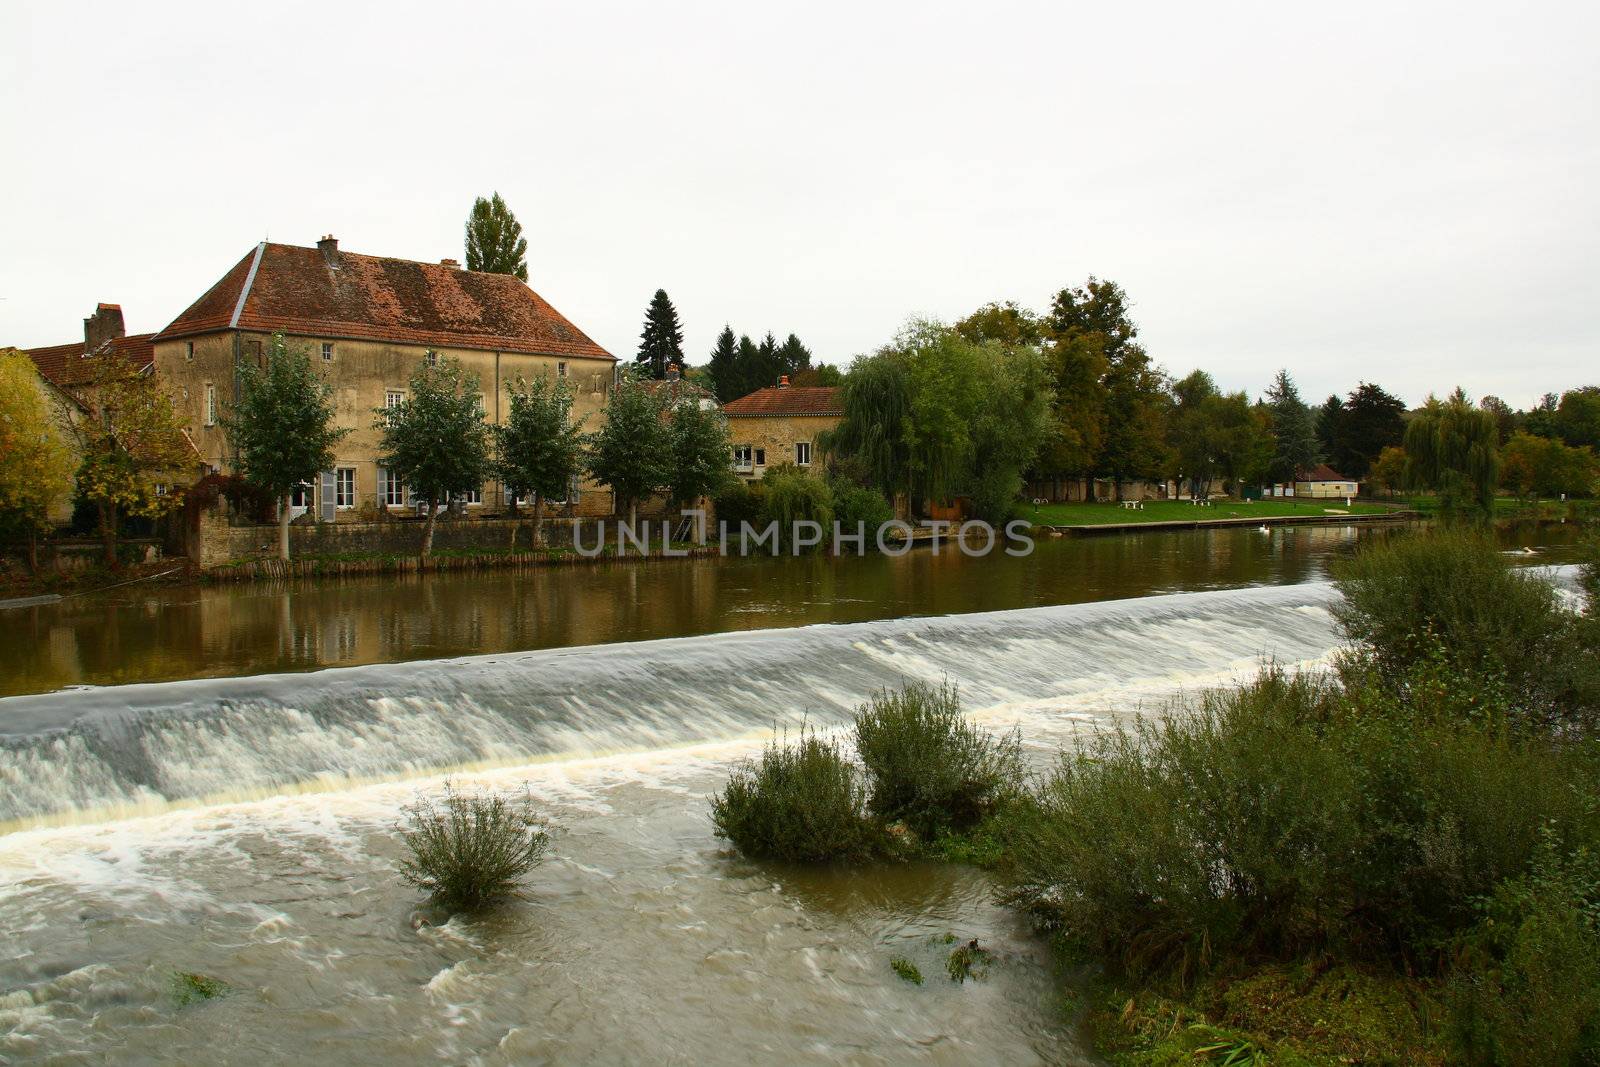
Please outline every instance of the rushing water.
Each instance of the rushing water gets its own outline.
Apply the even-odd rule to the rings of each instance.
[[[833,872],[751,864],[729,853],[711,834],[705,797],[780,724],[837,725],[867,690],[904,679],[954,680],[979,722],[1020,729],[1038,766],[1080,731],[1162,703],[1174,693],[1248,675],[1265,656],[1287,663],[1318,663],[1336,643],[1320,561],[1352,538],[1314,530],[1256,536],[1168,535],[1160,551],[1125,566],[1129,594],[1178,585],[1200,591],[1040,606],[1050,574],[1086,575],[1070,551],[1081,545],[1105,566],[1120,553],[1095,541],[1042,545],[1035,571],[975,572],[914,558],[900,570],[862,570],[903,592],[891,609],[927,617],[874,618],[885,606],[851,607],[868,577],[835,576],[809,600],[829,617],[863,611],[866,621],[635,640],[640,625],[690,633],[712,624],[713,614],[659,618],[640,607],[610,643],[60,692],[0,699],[0,931],[0,1058],[74,1062],[853,1062],[1090,1062],[1060,1007],[1061,991],[1038,939],[992,899],[988,882],[973,870],[913,865]],[[400,808],[449,770],[462,785],[525,790],[558,827],[549,859],[530,879],[527,899],[489,920],[429,925],[398,876]],[[640,583],[709,582],[724,611],[768,597],[774,614],[795,587],[763,591],[668,565],[606,571]],[[956,985],[943,977],[944,937],[977,938],[998,955],[989,980]],[[201,972],[229,982],[230,995],[185,1007],[172,993],[175,971]],[[913,959],[929,979],[921,988],[898,980],[887,965],[897,954]],[[968,599],[942,600],[941,576],[967,590]],[[310,599],[349,589],[289,593],[297,614]],[[522,588],[522,600],[556,597],[549,584]],[[262,595],[228,591],[228,606]]]

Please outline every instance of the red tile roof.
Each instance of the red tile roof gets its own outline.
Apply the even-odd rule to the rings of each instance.
[[[263,242],[237,263],[196,302],[156,336],[161,340],[229,329],[564,356],[615,359],[527,286],[513,276],[468,271],[438,264]]]
[[[834,416],[843,414],[839,387],[767,387],[730,402],[723,407],[728,416],[782,416],[811,415]]]
[[[1355,480],[1335,471],[1326,464],[1320,464],[1309,470],[1303,470],[1297,473],[1295,481],[1318,482],[1349,482]]]
[[[80,342],[25,350],[46,380],[59,387],[83,384],[91,377],[86,360],[85,343]],[[105,342],[95,354],[114,352],[129,360],[136,369],[143,370],[153,363],[153,334],[142,334],[113,339]]]

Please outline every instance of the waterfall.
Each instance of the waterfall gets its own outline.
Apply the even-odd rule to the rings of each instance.
[[[1270,657],[1290,663],[1325,655],[1337,641],[1327,607],[1336,594],[1326,582],[960,615],[793,628],[260,676],[80,689],[0,700],[0,828],[124,816],[184,803],[335,786],[353,781],[402,777],[462,766],[561,759],[736,738],[805,719],[823,726],[840,722],[873,690],[908,680],[953,681],[970,709],[1057,699],[1146,682],[1171,687]]]

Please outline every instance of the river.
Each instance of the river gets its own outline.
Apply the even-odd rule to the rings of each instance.
[[[1021,730],[1036,767],[1083,730],[1162,705],[1176,693],[1248,676],[1266,656],[1288,664],[1318,664],[1336,647],[1325,564],[1365,533],[1330,527],[1047,541],[1028,560],[933,558],[639,565],[324,586],[164,589],[33,609],[6,645],[9,691],[0,708],[0,922],[10,950],[0,962],[0,1058],[130,1062],[1093,1063],[1061,1007],[1062,988],[1040,943],[973,870],[916,865],[825,872],[747,863],[711,835],[705,797],[779,725],[836,726],[869,690],[906,679],[953,680],[979,722]],[[549,859],[530,877],[527,898],[490,919],[430,924],[397,873],[401,808],[448,772],[463,786],[526,790],[557,827]],[[977,938],[998,956],[988,981],[955,984],[942,976],[945,937]],[[181,1005],[172,985],[178,971],[216,976],[231,988],[216,1000]],[[903,954],[929,977],[920,988],[900,981],[888,966]],[[64,683],[138,678],[137,684],[38,692]]]

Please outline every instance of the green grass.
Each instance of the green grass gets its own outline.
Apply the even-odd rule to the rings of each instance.
[[[1021,516],[1036,525],[1087,526],[1133,523],[1289,517],[1293,516],[1322,517],[1341,513],[1357,515],[1379,514],[1393,509],[1386,505],[1356,503],[1346,509],[1342,499],[1310,501],[1275,499],[1255,501],[1217,500],[1209,507],[1197,507],[1185,501],[1146,501],[1141,509],[1129,509],[1115,503],[1061,503],[1025,506]]]

